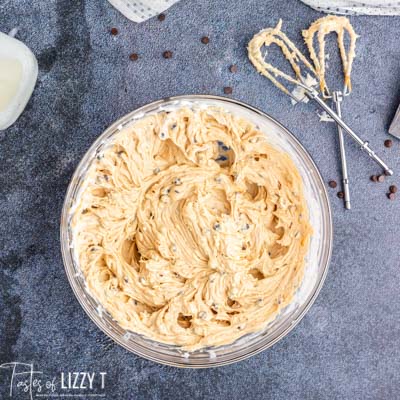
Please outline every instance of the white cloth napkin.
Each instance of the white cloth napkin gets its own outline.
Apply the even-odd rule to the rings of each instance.
[[[354,15],[360,14],[369,15],[400,15],[400,1],[386,0],[364,0],[360,1],[356,0],[301,0],[306,4],[317,10],[333,14],[331,13]]]
[[[355,14],[376,15],[400,15],[400,1],[386,0],[300,0],[315,9],[328,13],[347,14],[351,15]],[[135,22],[141,22],[161,13],[180,0],[107,0],[129,19]]]
[[[142,22],[152,17],[161,13],[167,9],[179,0],[107,0],[129,19],[135,22]]]

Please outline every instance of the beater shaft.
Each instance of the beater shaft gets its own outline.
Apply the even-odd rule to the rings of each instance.
[[[369,143],[367,141],[363,141],[341,118],[338,114],[327,105],[319,96],[317,91],[313,88],[311,88],[303,84],[300,85],[304,88],[311,99],[315,100],[320,107],[329,114],[334,121],[347,133],[351,136],[350,137],[359,144],[361,149],[365,151],[377,164],[381,166],[387,175],[393,175],[393,172],[379,156],[369,147]]]
[[[344,194],[344,203],[346,209],[351,209],[350,195],[348,174],[348,170],[347,165],[345,148],[343,131],[340,125],[337,125],[338,129],[338,133],[340,153],[341,164],[342,172],[342,182]],[[343,100],[343,94],[339,91],[334,91],[333,94],[333,102],[334,102],[337,114],[340,118],[342,117],[341,112],[341,103]]]

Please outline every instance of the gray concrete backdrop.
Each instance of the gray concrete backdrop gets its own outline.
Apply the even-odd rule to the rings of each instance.
[[[295,108],[267,80],[256,74],[246,58],[246,44],[255,32],[284,18],[287,33],[302,47],[300,31],[321,15],[296,0],[215,0],[209,1],[183,0],[167,11],[164,23],[153,19],[139,25],[129,22],[104,0],[0,0],[0,31],[7,32],[16,25],[20,27],[19,38],[28,44],[38,57],[40,68],[38,84],[26,111],[14,126],[0,134],[0,364],[15,361],[32,363],[48,377],[57,376],[63,371],[107,371],[106,399],[398,399],[400,356],[400,268],[399,254],[400,232],[400,194],[395,202],[385,197],[389,184],[400,184],[400,142],[395,140],[391,150],[384,147],[389,122],[400,99],[400,18],[382,17],[352,17],[352,22],[360,37],[354,69],[354,91],[343,110],[349,123],[377,149],[397,173],[383,184],[370,183],[369,176],[380,170],[347,139],[350,174],[352,182],[353,211],[345,212],[333,189],[329,189],[334,216],[335,234],[333,258],[326,283],[313,307],[295,330],[272,348],[248,360],[228,367],[198,371],[165,367],[136,357],[111,342],[86,316],[69,287],[61,259],[59,239],[59,218],[66,188],[76,165],[95,138],[113,121],[137,107],[166,96],[194,93],[223,94],[223,86],[233,86],[233,98],[247,102],[269,113],[293,131],[315,159],[325,180],[340,179],[335,126],[320,124],[314,106],[299,105]],[[0,398],[8,398],[4,372],[0,370]],[[227,67],[235,62],[240,72],[231,75]],[[173,50],[173,59],[165,60],[162,56],[164,50]],[[119,28],[119,35],[113,38],[108,32],[111,27]],[[135,63],[128,59],[133,51],[141,57]],[[204,34],[211,38],[207,46],[199,41]]]

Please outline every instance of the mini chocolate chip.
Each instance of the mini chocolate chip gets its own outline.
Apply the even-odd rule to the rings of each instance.
[[[159,22],[160,21],[164,21],[166,17],[165,14],[159,14],[158,17]]]
[[[206,319],[207,317],[207,313],[203,311],[201,312],[199,312],[198,317],[201,319]]]
[[[384,173],[385,176],[391,176],[390,172],[387,170],[385,170]]]
[[[398,189],[397,186],[393,185],[392,184],[389,188],[390,193],[396,193]]]
[[[232,73],[237,73],[238,71],[238,67],[236,65],[232,65],[229,67],[229,71]]]
[[[376,175],[372,175],[370,178],[371,181],[376,182],[378,181],[378,177]]]
[[[168,59],[172,58],[173,54],[171,51],[164,51],[163,53],[163,57],[166,59]]]
[[[378,182],[383,183],[385,180],[385,175],[379,175],[377,178]]]
[[[207,36],[205,36],[201,38],[201,42],[204,44],[208,44],[210,40]]]
[[[119,33],[117,28],[113,27],[110,31],[111,35],[115,36]]]
[[[136,53],[132,53],[129,57],[131,61],[137,61],[139,58],[138,54]]]
[[[395,200],[395,193],[388,193],[387,196],[390,200]]]
[[[243,230],[247,230],[251,227],[250,226],[247,222],[242,229]]]
[[[233,92],[233,88],[231,87],[224,87],[224,89],[223,89],[225,94],[232,94]]]
[[[328,181],[330,182],[328,183],[331,188],[336,188],[337,186],[337,182],[334,180],[330,180],[332,181]]]
[[[344,197],[344,192],[340,191],[337,193],[338,198],[343,199]]]
[[[384,146],[388,148],[392,147],[393,143],[392,140],[388,139],[384,141]]]

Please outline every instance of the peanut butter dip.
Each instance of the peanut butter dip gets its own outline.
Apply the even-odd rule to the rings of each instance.
[[[73,246],[90,292],[122,327],[159,342],[176,345],[190,351],[206,347],[229,344],[245,334],[261,330],[290,302],[303,277],[311,230],[301,177],[290,157],[269,144],[265,135],[249,122],[218,108],[193,108],[183,107],[171,112],[160,112],[145,117],[115,134],[111,142],[89,167],[80,194],[72,212]]]

